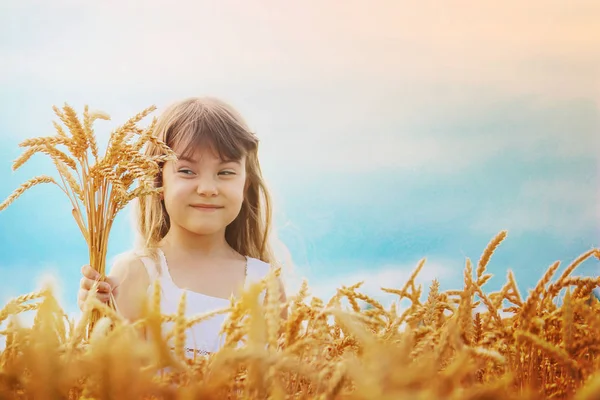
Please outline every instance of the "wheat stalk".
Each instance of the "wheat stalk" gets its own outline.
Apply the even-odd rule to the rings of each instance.
[[[67,129],[54,122],[56,132],[55,136],[26,139],[19,145],[27,150],[15,161],[12,168],[16,170],[26,163],[35,153],[43,153],[50,157],[58,172],[58,180],[46,175],[31,179],[23,184],[0,204],[0,211],[6,208],[27,190],[36,185],[47,183],[54,183],[65,193],[72,205],[72,215],[87,243],[90,265],[99,272],[103,281],[106,274],[106,261],[108,241],[113,222],[118,212],[136,197],[156,195],[160,192],[154,185],[154,178],[159,169],[160,163],[175,158],[175,154],[163,143],[153,136],[155,121],[145,130],[138,128],[136,124],[156,109],[153,105],[136,115],[112,132],[106,152],[103,156],[100,154],[93,126],[96,119],[109,120],[109,116],[102,112],[90,112],[86,104],[83,114],[83,121],[80,121],[74,109],[66,103],[62,109],[53,106],[55,113]],[[147,144],[158,145],[164,153],[158,156],[147,156],[142,151]],[[97,310],[93,311],[91,321],[90,330],[101,315]],[[61,150],[57,147],[63,145],[66,149]],[[114,307],[113,300],[110,305]]]

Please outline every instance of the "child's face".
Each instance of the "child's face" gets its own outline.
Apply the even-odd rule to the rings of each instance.
[[[176,162],[166,162],[163,172],[164,202],[172,226],[176,225],[198,235],[205,235],[223,233],[225,229],[237,216],[240,212],[244,197],[246,179],[245,156],[238,162],[224,162],[209,150],[203,150],[195,153],[191,160],[181,158]]]

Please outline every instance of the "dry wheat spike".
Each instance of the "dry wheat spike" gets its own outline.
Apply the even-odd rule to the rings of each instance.
[[[160,314],[160,284],[155,280],[152,296],[144,300],[144,315],[138,321],[127,321],[92,296],[88,298],[82,320],[94,309],[104,309],[107,315],[97,323],[88,341],[83,338],[83,323],[65,320],[65,313],[49,289],[16,298],[0,309],[0,324],[7,322],[0,335],[6,338],[5,350],[0,345],[0,399],[50,398],[74,399],[268,399],[411,400],[543,400],[547,399],[592,400],[600,397],[600,302],[589,298],[589,287],[599,285],[599,280],[573,276],[551,280],[556,264],[551,265],[527,300],[521,301],[513,273],[508,273],[506,284],[497,292],[485,292],[482,279],[475,279],[472,273],[483,270],[466,261],[463,288],[443,291],[434,279],[426,296],[413,284],[419,270],[426,267],[422,261],[403,288],[383,290],[405,297],[412,305],[383,304],[360,291],[361,284],[342,286],[330,300],[311,297],[307,282],[285,302],[271,289],[277,286],[275,269],[261,282],[251,286],[227,308],[193,316],[184,315],[185,296],[176,314]],[[190,356],[183,348],[182,332],[221,311],[229,314],[221,329],[227,341],[216,353]],[[15,316],[26,311],[35,313],[33,327],[20,326]],[[538,295],[559,283],[567,292],[563,302],[557,299],[560,290],[551,291],[543,302]],[[596,248],[575,259],[565,271],[573,272],[574,268],[598,252]],[[505,234],[501,232],[486,248],[495,249]],[[288,319],[281,319],[277,310],[288,308]],[[359,301],[374,305],[368,309],[354,306]],[[505,315],[503,303],[513,304]],[[176,323],[169,328],[163,325],[167,320]],[[344,307],[342,297],[353,299]],[[484,307],[473,310],[479,300]]]
[[[112,132],[104,155],[100,155],[93,126],[96,119],[110,120],[109,116],[102,112],[90,112],[87,105],[84,109],[82,122],[72,107],[65,103],[62,109],[53,106],[54,111],[67,130],[54,121],[56,135],[29,139],[19,144],[27,150],[13,162],[13,171],[25,164],[35,153],[43,153],[50,157],[56,167],[59,179],[44,175],[33,178],[24,183],[0,204],[0,211],[5,209],[29,188],[42,183],[54,183],[68,196],[73,208],[72,214],[88,245],[90,264],[104,278],[106,271],[106,260],[108,240],[112,225],[117,213],[136,197],[159,194],[160,189],[154,187],[154,179],[162,163],[175,157],[174,153],[154,136],[155,118],[147,129],[138,128],[137,124],[156,109],[153,105],[131,118]],[[160,156],[147,156],[143,151],[148,142],[160,146],[163,151]],[[96,314],[92,319],[92,323],[100,317]]]

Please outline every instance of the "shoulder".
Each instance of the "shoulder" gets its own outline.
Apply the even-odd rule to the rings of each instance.
[[[119,255],[113,261],[109,276],[114,277],[117,282],[117,291],[115,295],[116,305],[119,311],[124,317],[130,321],[134,321],[142,316],[143,305],[146,300],[147,295],[147,291],[151,283],[150,276],[142,257],[134,252],[128,252]]]
[[[113,261],[109,275],[112,276],[117,277],[120,282],[128,281],[143,282],[150,283],[151,277],[149,269],[149,261],[147,257],[135,251],[127,251],[129,252],[122,253],[116,256]]]

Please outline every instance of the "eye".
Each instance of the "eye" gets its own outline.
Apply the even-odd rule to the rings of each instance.
[[[181,174],[187,175],[194,174],[192,173],[194,172],[189,169],[186,168],[182,168],[178,170],[178,173],[183,173]]]
[[[218,174],[223,175],[234,175],[236,174],[235,171],[227,170],[226,171],[222,171]]]

